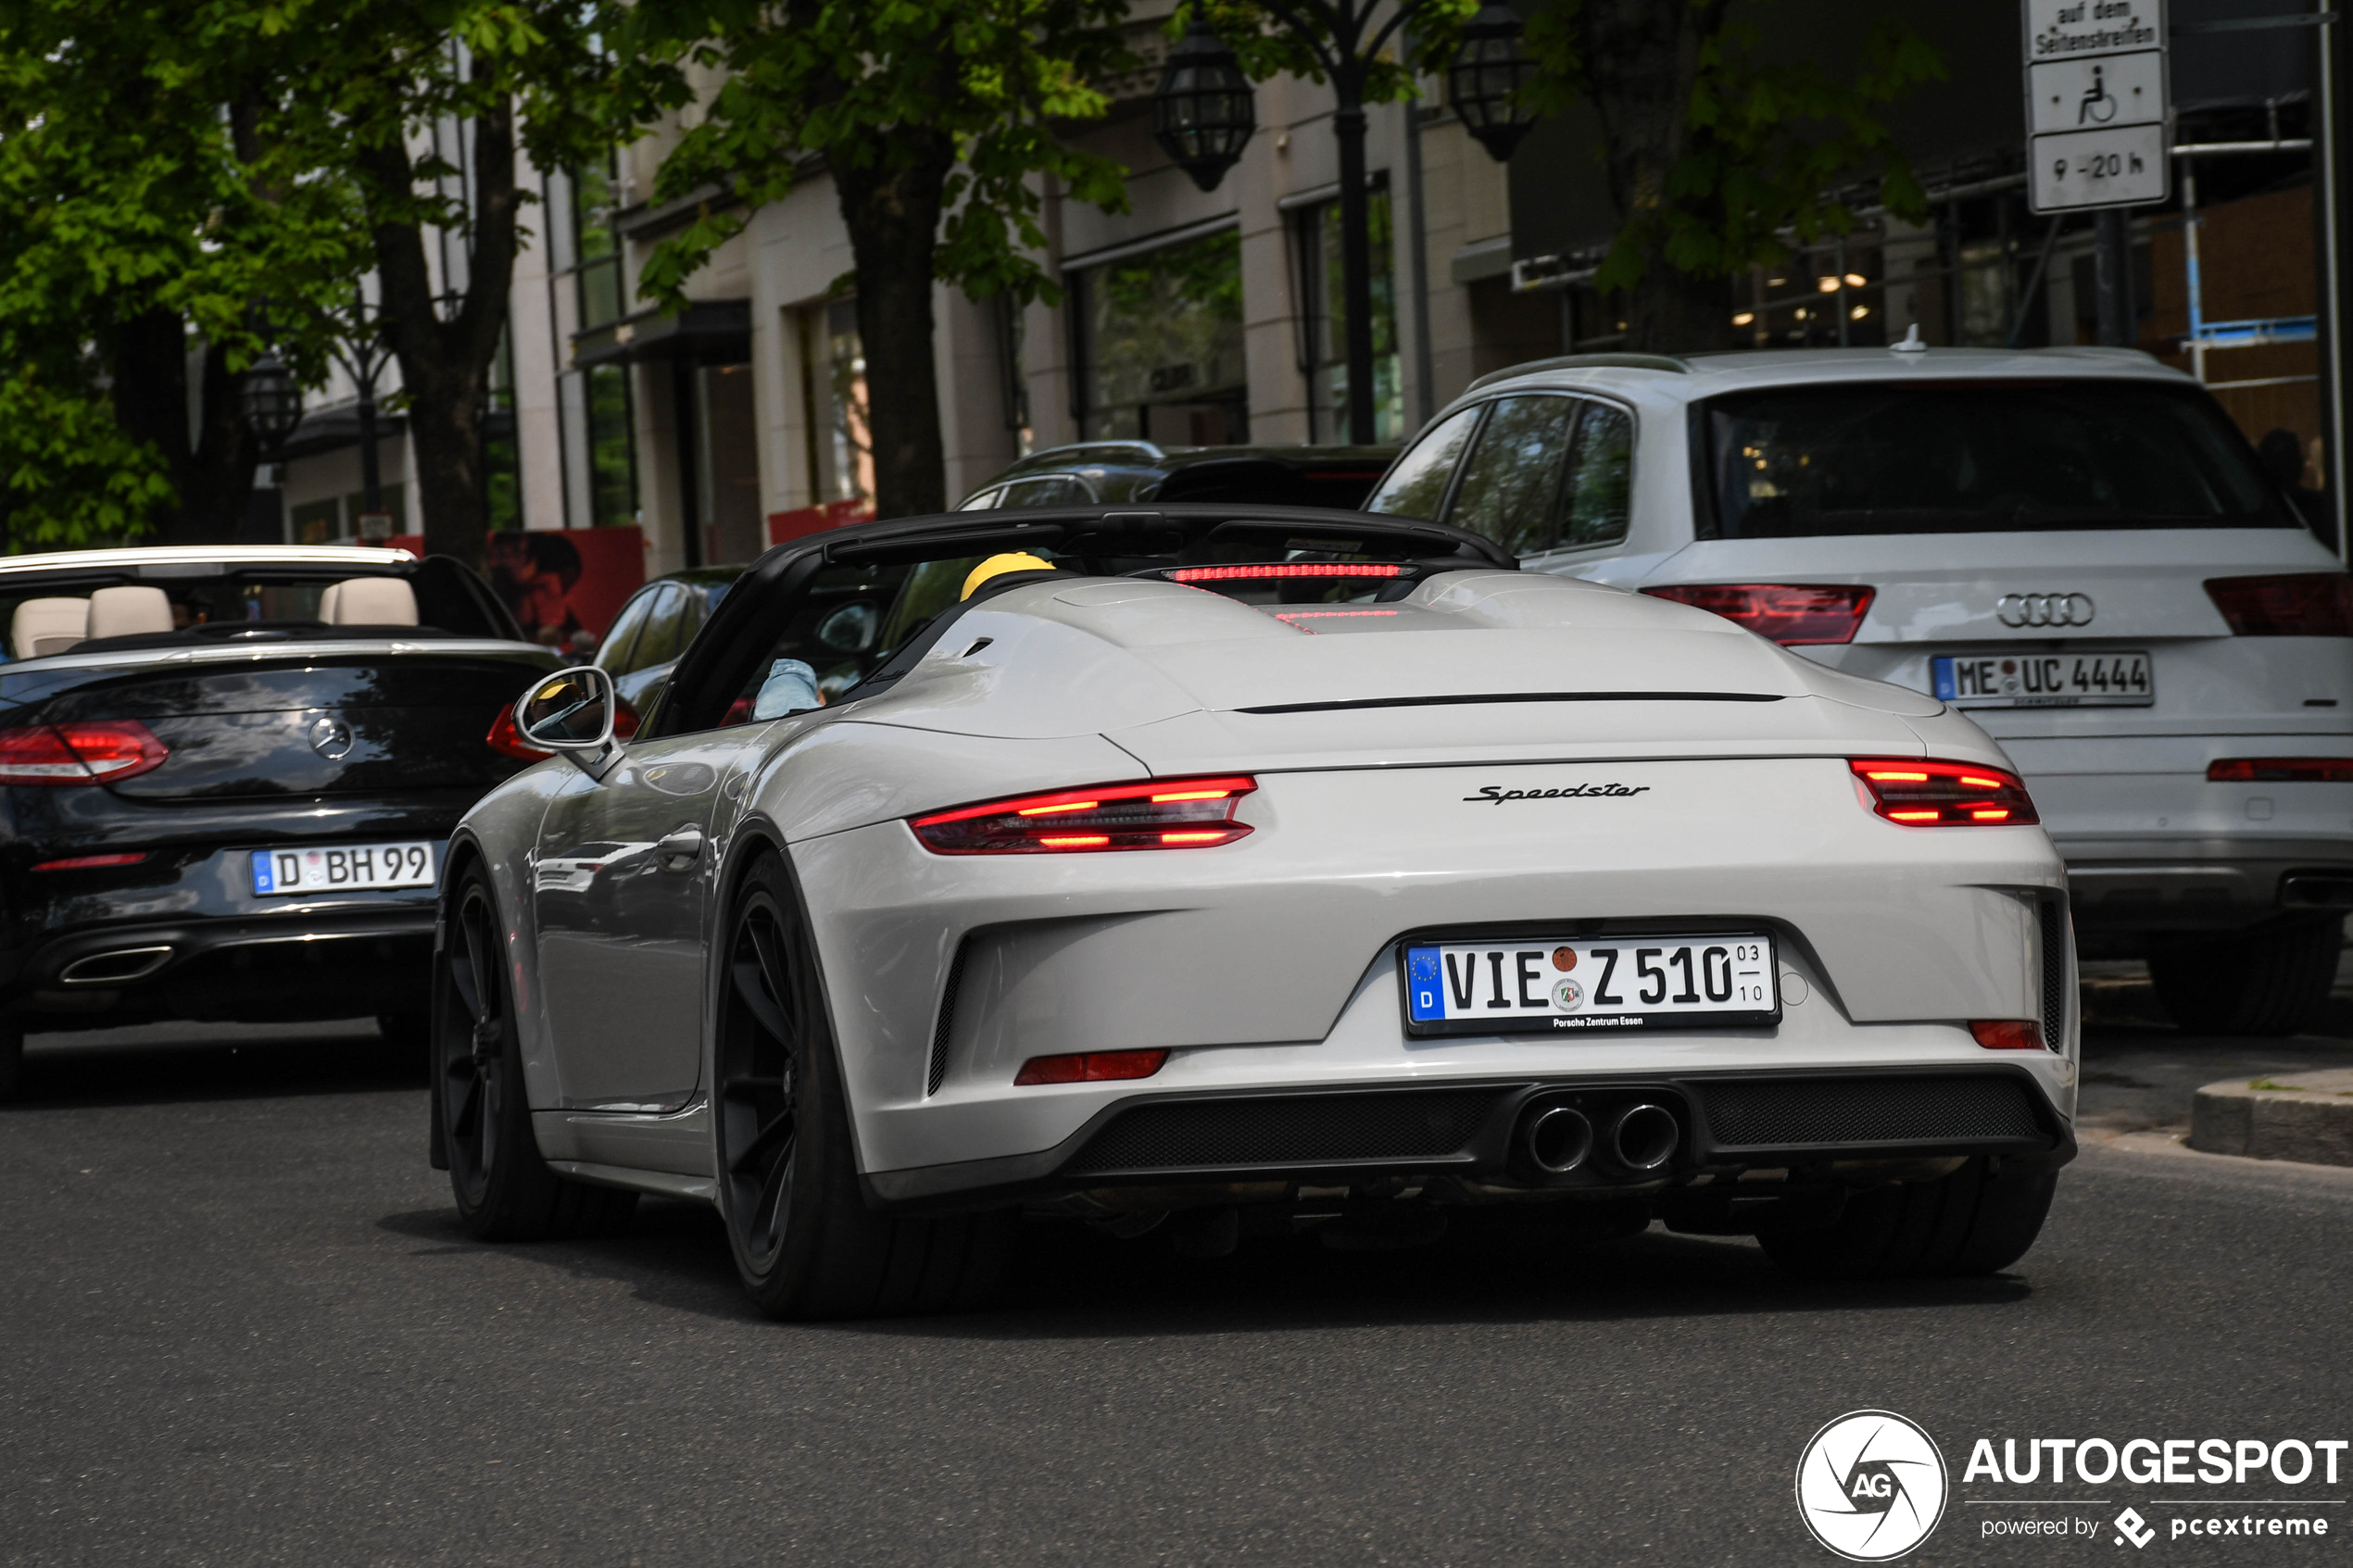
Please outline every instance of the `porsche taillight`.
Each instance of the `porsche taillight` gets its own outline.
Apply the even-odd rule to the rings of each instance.
[[[1171,1053],[1165,1048],[1053,1055],[1027,1059],[1018,1072],[1014,1080],[1016,1086],[1104,1081],[1133,1080],[1155,1075]]]
[[[1644,594],[1706,609],[1784,646],[1850,643],[1868,612],[1876,592],[1871,586],[1767,583],[1665,585],[1642,589]]]
[[[1204,848],[1233,842],[1252,830],[1232,819],[1240,798],[1256,788],[1254,780],[1246,776],[1223,776],[1105,785],[989,801],[910,819],[913,833],[926,847],[939,854],[1056,853],[1137,849]]]
[[[49,786],[94,784],[129,778],[158,769],[169,759],[169,749],[144,724],[132,721],[87,721],[0,730],[0,784]]]
[[[1973,1037],[1982,1047],[1991,1049],[2023,1049],[2039,1050],[2046,1048],[2041,1027],[2036,1022],[2023,1020],[1977,1020],[1968,1025]]]
[[[2353,636],[2353,576],[2340,571],[2208,579],[2204,587],[2234,634],[2245,636]]]
[[[1290,562],[1286,563],[1244,564],[1175,568],[1166,574],[1171,582],[1187,583],[1317,579],[1392,579],[1412,574],[1413,567],[1393,563]]]
[[[2038,823],[2039,818],[2020,779],[2005,771],[1974,764],[1944,761],[1880,759],[1850,760],[1850,767],[1870,809],[1881,818],[1906,826],[2006,826]]]

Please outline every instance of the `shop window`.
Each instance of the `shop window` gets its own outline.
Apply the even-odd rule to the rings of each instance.
[[[625,301],[622,272],[623,258],[613,225],[617,185],[615,158],[610,154],[602,162],[581,165],[572,172],[573,255],[577,292],[580,331],[587,331],[618,320],[624,314]]]
[[[585,393],[590,523],[599,527],[635,522],[638,507],[633,398],[629,371],[625,365],[599,365],[579,374]]]
[[[875,486],[866,370],[854,299],[840,299],[801,308],[799,318],[804,407],[808,412],[806,457],[815,504],[872,498]]]
[[[1074,316],[1080,341],[1082,435],[1088,439],[1141,439],[1169,445],[1211,445],[1247,442],[1249,420],[1239,231],[1226,230],[1072,274]]]
[[[340,499],[333,497],[299,505],[291,508],[289,518],[291,542],[299,545],[314,545],[333,543],[344,537]]]
[[[1305,353],[1302,358],[1312,383],[1311,439],[1328,442],[1347,440],[1349,394],[1346,352],[1347,327],[1340,204],[1337,199],[1301,209],[1293,215],[1293,250],[1300,282],[1299,303]],[[1384,187],[1367,194],[1373,355],[1375,441],[1385,444],[1401,440],[1405,434],[1393,264],[1395,239],[1390,197]]]

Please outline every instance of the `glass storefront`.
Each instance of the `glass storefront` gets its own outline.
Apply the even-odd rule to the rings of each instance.
[[[1085,439],[1139,439],[1181,445],[1233,445],[1249,440],[1239,234],[1229,229],[1073,273],[1075,320],[1081,332],[1082,434]]]
[[[1293,216],[1293,242],[1299,268],[1302,336],[1308,350],[1302,358],[1313,385],[1312,440],[1340,443],[1348,440],[1348,375],[1340,205],[1337,199],[1302,208]],[[1387,445],[1406,436],[1396,313],[1393,215],[1387,189],[1369,192],[1366,204],[1370,256],[1369,290],[1372,318],[1375,440]]]

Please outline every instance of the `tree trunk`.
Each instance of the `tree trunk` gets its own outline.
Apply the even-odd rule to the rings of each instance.
[[[956,159],[953,139],[932,130],[902,126],[889,133],[895,155],[877,160],[881,167],[834,168],[833,179],[851,241],[857,282],[856,311],[866,371],[868,432],[875,474],[875,510],[878,518],[927,515],[946,510],[944,455],[934,352],[934,261],[945,182]]]
[[[225,544],[236,541],[248,513],[259,445],[243,422],[239,377],[229,374],[222,354],[209,345],[198,345],[200,377],[192,441],[189,341],[182,318],[170,310],[150,309],[122,323],[112,335],[113,400],[118,421],[126,433],[162,454],[175,498],[169,510],[149,519],[152,542],[166,545]]]
[[[450,280],[436,280],[428,265],[423,225],[394,218],[375,222],[371,230],[381,289],[382,333],[400,367],[411,454],[427,553],[452,556],[480,570],[484,562],[489,508],[483,436],[490,395],[490,377],[507,318],[518,235],[512,102],[503,100],[474,120],[474,182],[466,288],[455,309],[446,313],[435,296],[448,292]],[[392,142],[364,150],[360,159],[387,210],[395,211],[412,188],[413,171],[406,145]]]
[[[1702,42],[1720,26],[1726,0],[1582,0],[1579,44],[1590,94],[1603,125],[1609,190],[1624,220],[1636,223],[1663,206],[1667,179],[1690,148],[1693,136],[1689,109]],[[1626,320],[1626,347],[1639,351],[1667,352],[1723,347],[1729,333],[1729,281],[1683,273],[1655,250],[1637,286],[1615,302]]]

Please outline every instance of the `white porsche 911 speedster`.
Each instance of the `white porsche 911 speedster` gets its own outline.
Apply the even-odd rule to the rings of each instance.
[[[2000,748],[1935,697],[1826,670],[1704,610],[1576,580],[1523,572],[1476,535],[1398,517],[1204,505],[965,514],[839,529],[772,550],[727,595],[642,717],[595,667],[548,676],[517,705],[519,735],[560,755],[495,787],[455,833],[441,892],[432,1148],[474,1235],[517,1240],[610,1227],[646,1192],[715,1203],[749,1292],[767,1312],[806,1318],[940,1309],[984,1298],[1024,1217],[1068,1216],[1214,1256],[1245,1232],[1315,1230],[1340,1248],[1429,1240],[1453,1213],[1511,1206],[1582,1236],[1644,1227],[1755,1237],[1784,1269],[1843,1277],[1993,1272],[2029,1248],[2073,1144],[2077,995],[2062,866]]]

